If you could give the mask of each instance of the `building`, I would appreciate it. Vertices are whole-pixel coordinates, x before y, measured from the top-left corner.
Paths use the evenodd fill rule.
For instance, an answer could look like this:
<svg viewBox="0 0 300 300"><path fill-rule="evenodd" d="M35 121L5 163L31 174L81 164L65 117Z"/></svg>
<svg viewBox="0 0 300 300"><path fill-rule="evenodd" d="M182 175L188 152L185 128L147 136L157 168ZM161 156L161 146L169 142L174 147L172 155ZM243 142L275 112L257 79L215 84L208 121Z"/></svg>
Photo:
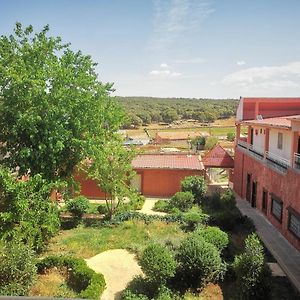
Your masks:
<svg viewBox="0 0 300 300"><path fill-rule="evenodd" d="M137 172L131 183L133 187L134 187L145 196L156 197L170 197L180 190L180 182L187 176L199 175L204 176L204 168L200 156L188 154L141 154L132 160L133 169ZM95 181L87 178L81 173L75 177L81 186L81 194L90 198L104 198L105 194L97 185Z"/></svg>
<svg viewBox="0 0 300 300"><path fill-rule="evenodd" d="M236 120L236 139L233 189L240 197L250 202L251 205L261 211L270 222L300 251L300 129L300 98L241 98L238 106ZM241 128L246 128L248 133L246 138L241 137Z"/></svg>

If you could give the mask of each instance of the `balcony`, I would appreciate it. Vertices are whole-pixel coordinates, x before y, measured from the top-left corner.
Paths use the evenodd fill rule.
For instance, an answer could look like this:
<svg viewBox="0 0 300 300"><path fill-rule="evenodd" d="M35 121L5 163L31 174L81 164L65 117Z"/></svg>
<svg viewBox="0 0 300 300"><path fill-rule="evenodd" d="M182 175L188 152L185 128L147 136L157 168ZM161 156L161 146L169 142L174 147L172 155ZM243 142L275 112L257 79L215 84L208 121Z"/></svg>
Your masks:
<svg viewBox="0 0 300 300"><path fill-rule="evenodd" d="M300 171L300 156L299 152L294 154L293 167L291 160L286 159L268 151L264 152L257 149L254 149L252 145L242 140L237 140L237 147L242 150L246 152L247 152L247 154L261 161L268 166L282 173L287 173L287 170L292 167Z"/></svg>

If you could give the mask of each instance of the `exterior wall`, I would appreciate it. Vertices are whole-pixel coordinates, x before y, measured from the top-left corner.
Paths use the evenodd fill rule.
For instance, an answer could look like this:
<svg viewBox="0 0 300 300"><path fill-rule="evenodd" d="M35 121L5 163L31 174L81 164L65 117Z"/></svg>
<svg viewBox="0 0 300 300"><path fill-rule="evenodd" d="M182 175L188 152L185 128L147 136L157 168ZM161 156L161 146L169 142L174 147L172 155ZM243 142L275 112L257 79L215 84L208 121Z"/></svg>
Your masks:
<svg viewBox="0 0 300 300"><path fill-rule="evenodd" d="M187 176L202 175L204 174L204 171L192 170L181 170L175 169L177 170L167 169L138 169L134 171L137 171L142 177L142 194L146 196L169 197L173 196L176 192L180 191L180 184L181 180Z"/></svg>
<svg viewBox="0 0 300 300"><path fill-rule="evenodd" d="M137 174L141 174L141 193L146 196L161 197L169 197L173 196L176 192L180 191L180 184L181 180L187 176L204 175L204 171L197 170L159 169L136 169ZM81 194L89 198L97 199L101 199L105 198L105 194L97 185L93 180L85 178L84 174L81 173L75 176L75 180L81 185Z"/></svg>
<svg viewBox="0 0 300 300"><path fill-rule="evenodd" d="M275 155L284 158L288 160L291 160L291 154L292 136L292 132L287 130L281 130L273 128L270 129L269 144L269 149L270 155L274 154ZM278 139L278 134L279 132L283 133L283 145L282 149L278 149L277 145Z"/></svg>
<svg viewBox="0 0 300 300"><path fill-rule="evenodd" d="M292 169L288 169L287 174L282 174L275 171L254 158L253 158L237 148L236 147L235 158L234 181L234 191L242 198L246 198L247 180L247 174L252 174L252 180L257 181L257 191L256 206L258 210L262 211L262 194L264 188L268 193L267 210L265 213L267 218L287 239L292 244L300 251L300 240L291 233L288 229L288 207L291 207L300 214L300 196L299 192L300 184L300 173ZM271 214L271 194L275 195L283 201L283 210L282 221L281 223Z"/></svg>
<svg viewBox="0 0 300 300"><path fill-rule="evenodd" d="M254 150L256 150L261 153L264 153L265 141L265 135L266 129L262 127L253 126L253 146Z"/></svg>

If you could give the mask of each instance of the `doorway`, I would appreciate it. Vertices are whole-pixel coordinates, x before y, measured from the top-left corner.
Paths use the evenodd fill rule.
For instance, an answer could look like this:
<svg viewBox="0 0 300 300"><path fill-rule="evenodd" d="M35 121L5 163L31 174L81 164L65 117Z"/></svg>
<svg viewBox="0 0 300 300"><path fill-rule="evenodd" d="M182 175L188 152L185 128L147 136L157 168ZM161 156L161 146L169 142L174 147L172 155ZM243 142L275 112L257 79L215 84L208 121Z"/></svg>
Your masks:
<svg viewBox="0 0 300 300"><path fill-rule="evenodd" d="M251 206L255 208L256 207L256 203L257 189L257 183L258 182L254 181L252 183L252 193L251 202Z"/></svg>
<svg viewBox="0 0 300 300"><path fill-rule="evenodd" d="M251 179L252 175L248 173L247 176L246 192L246 199L249 203L250 202L251 192Z"/></svg>
<svg viewBox="0 0 300 300"><path fill-rule="evenodd" d="M264 214L267 214L268 200L268 192L264 189L263 188L262 199L262 210Z"/></svg>

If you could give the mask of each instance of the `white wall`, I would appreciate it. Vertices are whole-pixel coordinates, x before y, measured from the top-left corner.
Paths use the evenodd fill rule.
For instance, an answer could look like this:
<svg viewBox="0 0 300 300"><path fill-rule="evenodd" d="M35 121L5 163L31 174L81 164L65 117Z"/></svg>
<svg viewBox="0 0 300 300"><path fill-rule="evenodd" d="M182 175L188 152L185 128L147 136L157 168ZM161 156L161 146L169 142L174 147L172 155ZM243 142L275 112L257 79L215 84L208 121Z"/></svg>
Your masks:
<svg viewBox="0 0 300 300"><path fill-rule="evenodd" d="M270 131L269 147L269 151L270 155L273 154L280 157L284 158L291 161L292 138L292 132L287 130L283 130L271 128ZM284 133L283 134L283 145L282 149L278 149L277 145L278 141L278 132Z"/></svg>
<svg viewBox="0 0 300 300"><path fill-rule="evenodd" d="M262 127L253 126L253 149L256 150L261 153L264 153L265 137L265 131L266 129ZM256 133L257 131L257 135Z"/></svg>

